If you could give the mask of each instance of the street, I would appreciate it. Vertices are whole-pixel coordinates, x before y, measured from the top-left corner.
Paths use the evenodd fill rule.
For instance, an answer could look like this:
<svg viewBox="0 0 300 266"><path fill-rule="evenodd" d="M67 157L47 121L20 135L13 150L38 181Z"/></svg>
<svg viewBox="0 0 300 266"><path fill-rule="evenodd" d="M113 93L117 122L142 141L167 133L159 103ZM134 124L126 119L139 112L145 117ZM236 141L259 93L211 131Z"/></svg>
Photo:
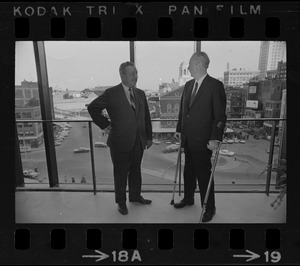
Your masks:
<svg viewBox="0 0 300 266"><path fill-rule="evenodd" d="M255 184L266 184L266 174L258 176L263 171L267 165L269 155L266 151L271 142L263 139L257 140L250 136L246 143L222 144L221 149L225 149L235 152L234 157L219 155L218 162L215 173L215 183L218 184ZM74 177L75 183L80 183L82 177L84 174L87 183L92 183L92 175L91 152L74 154L73 150L82 147L89 148L89 134L88 127L82 127L83 124L89 125L88 123L78 122L69 122L73 126L70 129L70 134L65 138L60 146L55 146L59 179L59 183L72 183L72 177ZM142 165L143 184L169 184L174 182L175 171L178 152L168 153L163 153L162 150L167 145L163 141L158 145L153 144L149 150L145 150ZM103 148L93 147L94 151L96 179L97 183L108 184L113 184L113 171L109 148ZM33 169L37 168L40 173L38 177L39 182L48 183L45 149L41 147L30 152L20 154L22 157L23 169ZM101 130L92 122L93 143L100 141L106 143L107 135L103 135ZM277 158L278 151L278 147L275 148L274 158ZM182 155L182 170L184 163L184 152ZM274 181L274 174L272 174L272 180Z"/></svg>

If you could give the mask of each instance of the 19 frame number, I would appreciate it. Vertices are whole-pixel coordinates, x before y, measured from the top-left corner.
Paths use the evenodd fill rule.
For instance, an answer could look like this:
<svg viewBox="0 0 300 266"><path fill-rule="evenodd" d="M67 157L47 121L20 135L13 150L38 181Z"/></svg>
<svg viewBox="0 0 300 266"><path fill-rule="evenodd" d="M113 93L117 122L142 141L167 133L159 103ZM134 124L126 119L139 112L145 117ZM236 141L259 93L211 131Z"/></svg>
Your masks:
<svg viewBox="0 0 300 266"><path fill-rule="evenodd" d="M281 255L280 252L276 251L272 251L272 252L267 251L264 253L266 258L266 262L278 263L281 259Z"/></svg>

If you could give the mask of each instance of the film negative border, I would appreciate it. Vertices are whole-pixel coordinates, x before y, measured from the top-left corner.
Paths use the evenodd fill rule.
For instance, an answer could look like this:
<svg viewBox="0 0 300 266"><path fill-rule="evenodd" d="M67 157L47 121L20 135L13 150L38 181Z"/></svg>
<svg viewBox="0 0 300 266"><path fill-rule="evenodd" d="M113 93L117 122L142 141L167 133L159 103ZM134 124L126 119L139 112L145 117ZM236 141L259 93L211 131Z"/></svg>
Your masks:
<svg viewBox="0 0 300 266"><path fill-rule="evenodd" d="M18 39L47 40L53 39L60 40L80 40L84 39L93 40L140 40L192 40L196 38L214 40L237 40L246 39L250 40L267 38L276 40L286 38L286 31L281 30L290 21L291 17L282 16L281 6L275 3L271 6L273 10L268 10L265 5L260 4L238 3L232 4L202 3L204 4L190 3L163 4L155 3L119 3L85 4L74 6L61 3L55 5L47 3L34 6L22 3L14 5L11 11L15 19L15 34ZM292 16L297 14L289 14Z"/></svg>
<svg viewBox="0 0 300 266"><path fill-rule="evenodd" d="M14 176L14 168L1 170L1 203L5 208L5 217L1 220L0 243L0 255L2 264L93 264L97 263L110 264L122 264L127 263L146 264L239 264L247 262L261 264L299 264L300 233L298 208L299 196L299 179L288 179L289 192L286 224L217 224L211 225L187 224L183 225L159 224L102 224L98 225L54 224L15 224L14 203L15 185L11 177ZM197 3L110 3L88 3L21 3L15 2L0 4L0 44L1 72L5 78L2 84L1 98L8 111L14 106L14 95L10 89L14 87L14 41L53 40L146 40L281 40L287 42L288 54L287 62L289 75L288 86L294 96L299 87L300 59L300 4L293 2L264 2L246 3L228 2L213 3L209 2ZM14 113L2 114L1 121L7 121L8 131L3 133L3 138L8 140L5 146L7 151L14 143L14 128L8 123L14 120ZM288 109L293 110L293 114L289 113L289 121L297 123L299 113L292 95ZM297 157L290 157L289 162L290 169L296 169L298 162ZM3 162L8 166L14 159L14 155L12 151ZM289 143L298 143L296 134L289 133Z"/></svg>
<svg viewBox="0 0 300 266"><path fill-rule="evenodd" d="M32 229L17 229L9 242L14 242L15 251L10 253L15 253L14 263L21 264L24 260L36 264L62 264L66 263L71 264L80 262L87 264L98 262L109 264L115 263L168 264L172 262L176 264L201 264L206 262L221 264L239 264L251 261L258 264L271 263L281 263L283 259L288 253L289 246L281 246L280 242L287 243L286 235L280 233L279 229L272 227L266 229L262 226L249 226L246 231L238 226L222 226L222 229L197 227L190 225L179 225L172 229L165 225L152 226L146 225L129 225L120 230L111 225L83 227L75 226L70 228L51 226ZM2 258L6 259L6 253Z"/></svg>

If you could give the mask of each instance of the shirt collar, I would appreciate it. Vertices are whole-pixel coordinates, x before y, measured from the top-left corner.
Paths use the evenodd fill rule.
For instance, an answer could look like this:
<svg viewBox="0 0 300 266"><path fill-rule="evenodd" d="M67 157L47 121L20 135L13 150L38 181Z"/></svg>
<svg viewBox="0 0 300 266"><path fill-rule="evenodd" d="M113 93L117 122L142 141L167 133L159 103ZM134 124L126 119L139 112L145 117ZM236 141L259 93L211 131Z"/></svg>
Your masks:
<svg viewBox="0 0 300 266"><path fill-rule="evenodd" d="M201 84L204 79L207 75L207 72L205 75L200 78L201 79L196 80L198 83L198 87L199 85L200 84Z"/></svg>
<svg viewBox="0 0 300 266"><path fill-rule="evenodd" d="M129 91L127 90L131 89L122 82L122 85L125 91Z"/></svg>

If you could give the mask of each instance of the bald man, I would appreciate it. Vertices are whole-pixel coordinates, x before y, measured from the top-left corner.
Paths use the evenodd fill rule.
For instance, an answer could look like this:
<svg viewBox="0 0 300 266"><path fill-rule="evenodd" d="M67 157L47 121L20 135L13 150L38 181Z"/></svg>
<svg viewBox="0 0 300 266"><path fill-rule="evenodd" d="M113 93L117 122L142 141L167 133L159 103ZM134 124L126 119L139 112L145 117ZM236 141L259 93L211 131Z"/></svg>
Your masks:
<svg viewBox="0 0 300 266"><path fill-rule="evenodd" d="M175 135L175 138L180 139L185 153L184 180L184 197L179 203L173 204L176 209L183 208L194 204L194 195L197 180L199 186L202 208L210 177L212 164L211 161L212 151L218 148L218 143L222 141L223 134L227 118L226 113L226 97L223 83L207 74L207 70L210 62L209 58L205 52L195 52L190 59L188 68L193 78L185 84L184 91L182 96L178 122ZM216 211L214 189L214 183L212 182L205 213L204 213L202 222L207 222L211 221Z"/></svg>

